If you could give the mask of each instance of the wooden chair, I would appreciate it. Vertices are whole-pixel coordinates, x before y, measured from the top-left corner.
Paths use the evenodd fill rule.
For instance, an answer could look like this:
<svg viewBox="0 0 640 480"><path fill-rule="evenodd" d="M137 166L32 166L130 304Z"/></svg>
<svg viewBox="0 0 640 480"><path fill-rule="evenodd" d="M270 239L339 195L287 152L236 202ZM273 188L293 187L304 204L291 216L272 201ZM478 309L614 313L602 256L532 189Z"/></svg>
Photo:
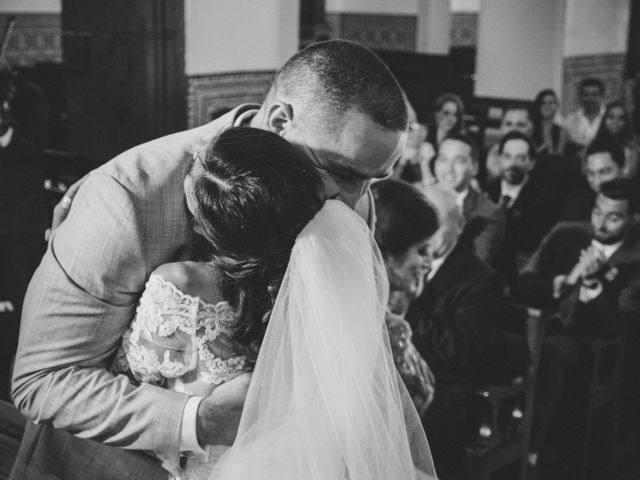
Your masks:
<svg viewBox="0 0 640 480"><path fill-rule="evenodd" d="M0 479L4 479L8 478L12 467L21 441L25 426L26 420L10 403L0 400Z"/></svg>
<svg viewBox="0 0 640 480"><path fill-rule="evenodd" d="M582 340L582 345L586 352L587 363L585 367L585 372L587 376L585 399L583 405L583 423L582 442L579 460L578 478L593 479L609 478L613 473L614 453L614 448L616 437L616 426L624 350L624 343L623 336L609 339L596 339Z"/></svg>
<svg viewBox="0 0 640 480"><path fill-rule="evenodd" d="M527 462L537 367L544 334L546 318L542 311L515 304L507 304L509 316L515 321L525 321L527 326L527 342L530 353L531 362L526 376L519 376L506 385L492 385L478 390L478 397L482 412L476 440L466 448L472 480L486 480L498 474L510 479L524 479L527 469Z"/></svg>

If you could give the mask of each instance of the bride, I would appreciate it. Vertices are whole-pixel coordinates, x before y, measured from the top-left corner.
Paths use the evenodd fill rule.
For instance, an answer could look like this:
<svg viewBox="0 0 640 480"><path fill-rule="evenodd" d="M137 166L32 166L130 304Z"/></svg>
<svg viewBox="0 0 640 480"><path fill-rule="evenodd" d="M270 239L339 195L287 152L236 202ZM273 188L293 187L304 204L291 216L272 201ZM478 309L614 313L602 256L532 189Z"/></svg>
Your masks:
<svg viewBox="0 0 640 480"><path fill-rule="evenodd" d="M122 351L136 380L204 397L221 384L245 372L253 371L235 442L231 448L215 447L187 461L184 476L191 479L266 479L370 480L430 478L436 477L426 439L413 404L394 366L384 321L388 295L388 284L381 255L365 222L339 200L324 200L322 183L312 164L283 138L265 131L240 126L223 132L210 145L193 174L186 178L187 203L194 214L193 223L206 255L199 262L180 262L160 266L149 278L134 320L123 339Z"/></svg>

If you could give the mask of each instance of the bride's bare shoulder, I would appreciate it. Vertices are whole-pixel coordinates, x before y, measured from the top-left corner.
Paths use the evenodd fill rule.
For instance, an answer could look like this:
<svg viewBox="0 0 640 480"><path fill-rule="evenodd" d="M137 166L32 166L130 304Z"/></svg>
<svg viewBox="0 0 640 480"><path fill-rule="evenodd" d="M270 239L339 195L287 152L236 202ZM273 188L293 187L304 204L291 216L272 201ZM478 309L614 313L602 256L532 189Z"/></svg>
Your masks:
<svg viewBox="0 0 640 480"><path fill-rule="evenodd" d="M166 281L171 283L180 290L188 295L197 296L208 302L216 302L221 300L219 282L216 273L215 267L208 263L189 261L182 261L163 264L156 268L152 273L161 277Z"/></svg>

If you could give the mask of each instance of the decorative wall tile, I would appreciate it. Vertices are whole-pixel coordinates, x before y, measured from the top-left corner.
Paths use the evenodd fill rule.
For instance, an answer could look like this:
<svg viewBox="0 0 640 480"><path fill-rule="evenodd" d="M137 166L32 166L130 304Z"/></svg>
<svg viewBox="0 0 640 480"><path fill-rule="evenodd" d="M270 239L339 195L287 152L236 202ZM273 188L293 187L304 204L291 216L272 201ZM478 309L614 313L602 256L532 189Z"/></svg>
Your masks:
<svg viewBox="0 0 640 480"><path fill-rule="evenodd" d="M452 13L451 18L450 43L451 48L464 47L476 47L477 43L478 14L474 13Z"/></svg>
<svg viewBox="0 0 640 480"><path fill-rule="evenodd" d="M336 38L342 38L359 42L373 49L408 51L416 51L416 26L417 20L415 16L375 15L368 15L348 13L327 13L326 20L331 30L331 37Z"/></svg>
<svg viewBox="0 0 640 480"><path fill-rule="evenodd" d="M188 77L188 124L190 128L205 124L211 120L211 115L223 109L231 109L242 103L261 103L273 79L274 71L259 71L255 72L240 72Z"/></svg>
<svg viewBox="0 0 640 480"><path fill-rule="evenodd" d="M583 78L590 77L596 77L603 81L605 85L605 95L606 101L611 101L620 97L622 84L625 58L624 53L608 54L577 56L567 57L564 59L563 74L563 89L562 93L563 113L568 113L578 108L577 96L578 84Z"/></svg>
<svg viewBox="0 0 640 480"><path fill-rule="evenodd" d="M61 18L59 14L41 14L17 13L14 29L7 45L6 59L9 64L20 66L29 66L39 62L45 62L62 63L61 36ZM0 17L0 26L3 35L10 14L2 13Z"/></svg>

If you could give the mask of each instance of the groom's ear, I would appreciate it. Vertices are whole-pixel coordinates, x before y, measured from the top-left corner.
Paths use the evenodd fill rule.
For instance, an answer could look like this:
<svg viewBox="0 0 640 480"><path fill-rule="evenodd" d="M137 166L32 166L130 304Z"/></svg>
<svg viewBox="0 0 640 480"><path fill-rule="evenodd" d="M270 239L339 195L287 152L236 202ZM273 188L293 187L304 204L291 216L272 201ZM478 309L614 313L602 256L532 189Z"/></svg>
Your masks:
<svg viewBox="0 0 640 480"><path fill-rule="evenodd" d="M293 107L287 103L278 101L269 106L266 113L266 122L267 130L282 136L285 131L291 128L291 123L293 119Z"/></svg>

